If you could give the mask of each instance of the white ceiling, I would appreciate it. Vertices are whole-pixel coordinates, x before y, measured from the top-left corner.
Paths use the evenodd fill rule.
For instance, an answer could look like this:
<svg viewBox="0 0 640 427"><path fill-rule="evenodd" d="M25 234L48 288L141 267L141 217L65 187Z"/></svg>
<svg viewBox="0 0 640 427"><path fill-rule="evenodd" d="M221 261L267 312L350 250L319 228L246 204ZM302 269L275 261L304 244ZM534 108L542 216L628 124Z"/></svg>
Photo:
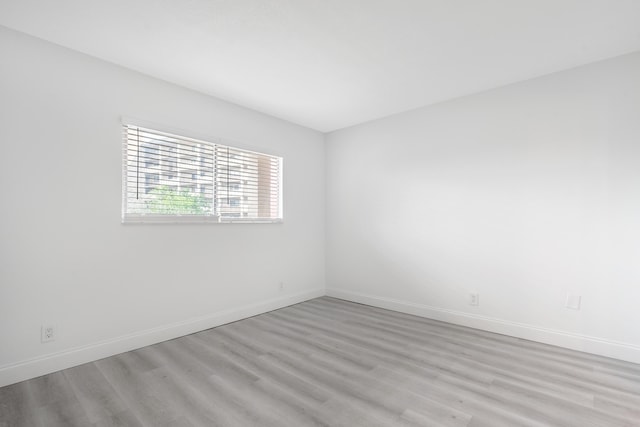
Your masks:
<svg viewBox="0 0 640 427"><path fill-rule="evenodd" d="M325 132L434 103L634 51L640 50L640 0L55 0L0 0L0 24L114 63L305 126Z"/></svg>

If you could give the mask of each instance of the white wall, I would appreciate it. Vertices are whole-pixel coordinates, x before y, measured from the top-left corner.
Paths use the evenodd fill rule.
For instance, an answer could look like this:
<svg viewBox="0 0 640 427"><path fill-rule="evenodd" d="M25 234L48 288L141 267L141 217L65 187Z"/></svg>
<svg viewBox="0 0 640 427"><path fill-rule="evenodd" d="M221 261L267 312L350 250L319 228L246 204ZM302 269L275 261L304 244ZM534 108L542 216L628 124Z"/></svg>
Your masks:
<svg viewBox="0 0 640 427"><path fill-rule="evenodd" d="M327 288L331 295L467 325L640 362L640 126L640 52L334 132L327 137ZM564 308L567 291L583 296L581 311ZM480 293L480 306L469 306L469 292Z"/></svg>
<svg viewBox="0 0 640 427"><path fill-rule="evenodd" d="M178 87L0 27L0 144L0 385L176 336L323 294L324 290L324 151L322 134ZM284 224L168 225L121 225L121 116L125 115L187 131L196 136L223 137L284 158ZM53 322L58 330L56 342L40 344L41 323ZM279 281L285 282L285 290L279 292Z"/></svg>

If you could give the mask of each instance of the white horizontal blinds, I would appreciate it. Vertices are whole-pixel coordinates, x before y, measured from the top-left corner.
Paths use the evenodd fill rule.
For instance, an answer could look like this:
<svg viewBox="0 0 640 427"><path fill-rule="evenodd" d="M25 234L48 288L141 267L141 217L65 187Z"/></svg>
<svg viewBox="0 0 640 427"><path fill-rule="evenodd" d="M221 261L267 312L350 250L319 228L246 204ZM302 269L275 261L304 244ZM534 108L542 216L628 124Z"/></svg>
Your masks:
<svg viewBox="0 0 640 427"><path fill-rule="evenodd" d="M277 157L239 149L222 145L216 145L216 201L217 211L222 221L263 220L276 219L280 218L280 191L281 159Z"/></svg>
<svg viewBox="0 0 640 427"><path fill-rule="evenodd" d="M280 205L280 188L281 158L218 144L209 143L132 125L125 125L124 176L124 220L148 222L181 222L189 220L202 221L271 221L281 218Z"/></svg>
<svg viewBox="0 0 640 427"><path fill-rule="evenodd" d="M154 215L185 215L214 216L214 145L138 127L127 125L125 129L126 147L126 207L125 216Z"/></svg>

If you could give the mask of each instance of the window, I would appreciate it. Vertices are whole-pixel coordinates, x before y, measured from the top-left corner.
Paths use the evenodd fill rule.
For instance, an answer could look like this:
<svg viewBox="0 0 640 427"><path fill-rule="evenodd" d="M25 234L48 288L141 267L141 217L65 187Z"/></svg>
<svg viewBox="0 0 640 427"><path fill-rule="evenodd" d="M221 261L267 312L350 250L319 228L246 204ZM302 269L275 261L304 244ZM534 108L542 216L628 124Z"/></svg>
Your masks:
<svg viewBox="0 0 640 427"><path fill-rule="evenodd" d="M282 201L281 188L282 158L225 145L197 140L133 125L125 124L124 129L123 170L123 223L190 222L278 222L282 220Z"/></svg>

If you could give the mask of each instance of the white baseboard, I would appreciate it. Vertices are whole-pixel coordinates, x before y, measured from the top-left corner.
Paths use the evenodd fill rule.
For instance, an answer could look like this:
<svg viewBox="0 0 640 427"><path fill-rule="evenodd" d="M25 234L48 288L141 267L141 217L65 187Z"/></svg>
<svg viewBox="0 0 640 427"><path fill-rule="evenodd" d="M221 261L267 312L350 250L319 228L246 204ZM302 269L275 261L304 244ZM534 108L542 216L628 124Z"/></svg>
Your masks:
<svg viewBox="0 0 640 427"><path fill-rule="evenodd" d="M179 322L142 331L91 344L37 357L0 367L0 387L47 374L121 353L204 330L295 304L324 295L325 289L317 289L272 299Z"/></svg>
<svg viewBox="0 0 640 427"><path fill-rule="evenodd" d="M413 315L511 336L604 356L640 364L640 346L628 343L621 342L564 331L546 328L468 313L377 296L330 288L326 292L327 296Z"/></svg>
<svg viewBox="0 0 640 427"><path fill-rule="evenodd" d="M95 343L33 358L0 367L0 387L139 348L204 330L281 308L325 295L341 299L483 330L605 356L640 364L640 346L589 336L509 321L377 296L336 289L317 289L260 302L134 333Z"/></svg>

